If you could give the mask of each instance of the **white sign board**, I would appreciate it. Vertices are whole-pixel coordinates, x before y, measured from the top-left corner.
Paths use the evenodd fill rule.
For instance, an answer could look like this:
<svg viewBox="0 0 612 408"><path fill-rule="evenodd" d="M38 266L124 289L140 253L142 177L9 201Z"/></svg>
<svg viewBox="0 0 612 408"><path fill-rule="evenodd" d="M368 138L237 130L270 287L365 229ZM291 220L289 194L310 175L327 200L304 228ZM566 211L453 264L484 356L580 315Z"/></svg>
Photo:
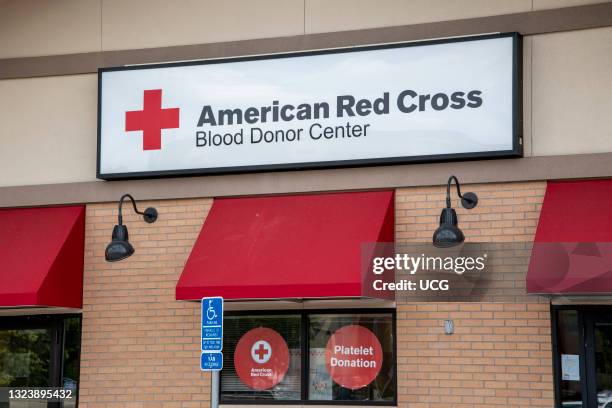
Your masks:
<svg viewBox="0 0 612 408"><path fill-rule="evenodd" d="M520 135L520 37L515 33L456 39L277 55L101 69L99 75L98 177L104 179L333 167L518 156L522 154Z"/></svg>
<svg viewBox="0 0 612 408"><path fill-rule="evenodd" d="M579 355L567 354L561 354L562 376L562 380L573 381L580 381L580 372Z"/></svg>

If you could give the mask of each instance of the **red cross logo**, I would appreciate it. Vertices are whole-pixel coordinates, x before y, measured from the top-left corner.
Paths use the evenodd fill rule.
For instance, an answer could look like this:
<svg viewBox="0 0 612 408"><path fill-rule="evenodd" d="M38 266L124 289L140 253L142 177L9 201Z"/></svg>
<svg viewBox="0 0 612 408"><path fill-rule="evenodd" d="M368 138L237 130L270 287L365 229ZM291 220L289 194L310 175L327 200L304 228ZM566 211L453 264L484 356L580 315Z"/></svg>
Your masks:
<svg viewBox="0 0 612 408"><path fill-rule="evenodd" d="M126 131L142 131L143 137L143 150L161 150L161 133L162 129L179 128L179 108L162 109L161 105L162 89L156 90L145 90L144 95L143 110L139 111L130 111L126 112L126 123L125 127Z"/></svg>
<svg viewBox="0 0 612 408"><path fill-rule="evenodd" d="M270 344L264 340L259 340L254 343L251 349L251 353L254 361L260 364L266 363L271 357L272 352Z"/></svg>
<svg viewBox="0 0 612 408"><path fill-rule="evenodd" d="M263 344L259 344L259 348L255 351L255 355L256 353L261 361L267 353L268 355L268 352L264 345Z"/></svg>

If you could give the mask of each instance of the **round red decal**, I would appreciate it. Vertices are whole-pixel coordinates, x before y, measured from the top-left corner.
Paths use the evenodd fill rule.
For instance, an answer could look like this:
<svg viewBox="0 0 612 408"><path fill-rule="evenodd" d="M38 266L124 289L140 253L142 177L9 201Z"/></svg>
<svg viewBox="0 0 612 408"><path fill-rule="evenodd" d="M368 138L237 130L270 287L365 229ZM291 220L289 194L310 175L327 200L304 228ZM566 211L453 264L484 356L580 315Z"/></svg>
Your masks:
<svg viewBox="0 0 612 408"><path fill-rule="evenodd" d="M335 382L343 387L354 390L365 387L373 381L380 371L382 363L382 347L375 334L364 326L350 325L338 329L329 339L326 349L326 367L331 377Z"/></svg>
<svg viewBox="0 0 612 408"><path fill-rule="evenodd" d="M234 363L236 371L239 377L244 384L249 387L256 390L265 390L273 387L282 381L289 367L289 352L287 344L280 334L273 330L268 328L256 328L249 331L242 336L237 345L234 356Z"/></svg>

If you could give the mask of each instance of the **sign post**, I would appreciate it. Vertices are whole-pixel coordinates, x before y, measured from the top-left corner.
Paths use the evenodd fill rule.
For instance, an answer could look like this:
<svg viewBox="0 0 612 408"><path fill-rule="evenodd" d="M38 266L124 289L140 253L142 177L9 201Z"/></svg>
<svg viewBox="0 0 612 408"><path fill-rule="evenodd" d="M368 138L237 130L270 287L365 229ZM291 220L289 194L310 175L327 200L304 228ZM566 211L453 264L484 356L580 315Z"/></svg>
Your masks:
<svg viewBox="0 0 612 408"><path fill-rule="evenodd" d="M222 352L223 342L223 297L211 297L207 298L203 298L201 304L201 352L200 367L202 371L211 371L212 373L211 408L217 408L219 401L219 372L223 367L223 356Z"/></svg>

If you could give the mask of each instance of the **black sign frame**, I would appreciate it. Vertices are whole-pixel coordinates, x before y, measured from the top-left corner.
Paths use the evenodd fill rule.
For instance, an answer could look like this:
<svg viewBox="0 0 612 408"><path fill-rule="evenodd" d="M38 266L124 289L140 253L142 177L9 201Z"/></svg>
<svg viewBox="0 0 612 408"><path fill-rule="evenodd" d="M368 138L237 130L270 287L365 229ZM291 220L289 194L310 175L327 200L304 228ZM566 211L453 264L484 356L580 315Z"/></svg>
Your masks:
<svg viewBox="0 0 612 408"><path fill-rule="evenodd" d="M306 170L372 166L427 163L461 161L523 157L522 79L522 36L516 32L504 33L421 41L320 50L252 56L224 58L183 62L98 68L97 150L96 177L103 180L122 180L190 176L217 175L261 172ZM405 156L381 158L343 160L329 161L290 163L190 169L120 173L101 173L101 119L102 77L104 72L216 64L284 58L295 58L308 56L378 50L481 40L503 38L513 38L512 77L512 149L503 151L488 151L419 156Z"/></svg>

